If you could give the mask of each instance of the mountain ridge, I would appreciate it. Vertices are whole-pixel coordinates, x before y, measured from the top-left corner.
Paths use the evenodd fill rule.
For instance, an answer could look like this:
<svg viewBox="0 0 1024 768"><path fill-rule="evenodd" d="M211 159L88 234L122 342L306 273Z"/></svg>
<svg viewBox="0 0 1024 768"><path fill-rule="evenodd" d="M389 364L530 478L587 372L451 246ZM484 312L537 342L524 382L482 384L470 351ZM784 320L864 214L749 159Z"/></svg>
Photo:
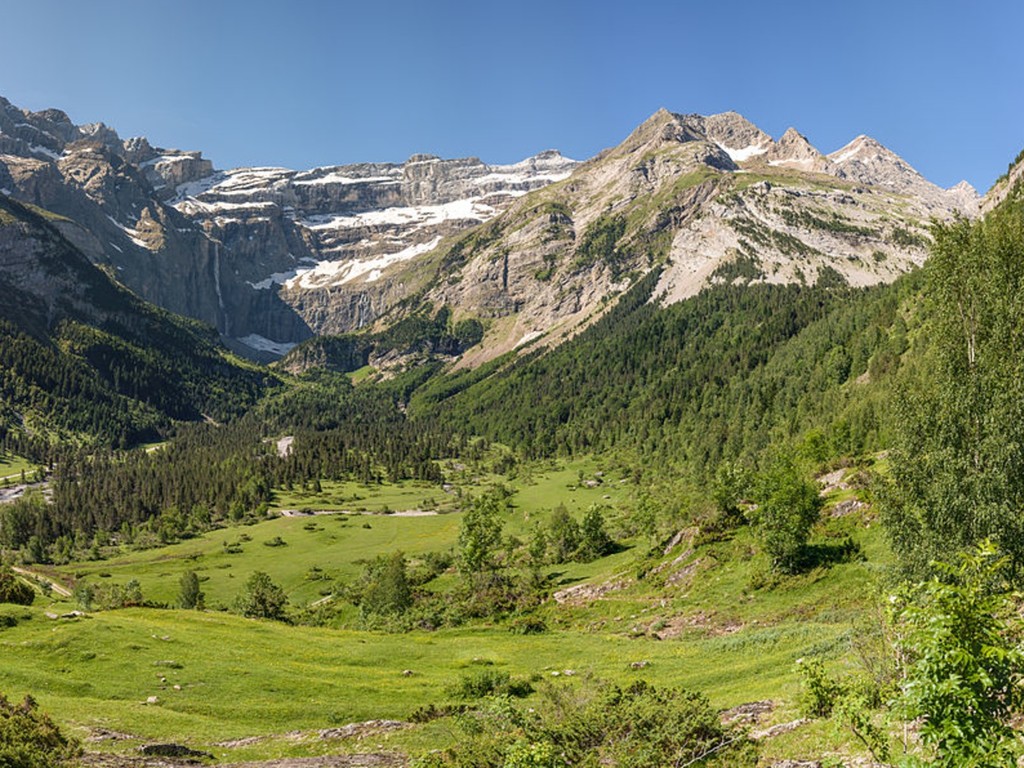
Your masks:
<svg viewBox="0 0 1024 768"><path fill-rule="evenodd" d="M737 270L749 281L802 282L832 271L855 286L890 279L923 261L929 219L977 213L977 194L966 185L942 191L882 144L863 135L825 156L793 127L776 140L735 111L706 116L658 110L620 143L579 164L550 149L512 165L490 166L473 157L450 160L416 154L404 163L364 163L308 169L244 168L219 171L198 152L153 148L145 138L122 140L106 125L75 126L59 109L30 114L0 100L0 189L69 218L62 229L96 263L109 265L126 285L164 307L214 324L232 347L258 359L273 359L308 337L381 328L422 303L452 307L458 320L474 316L488 324L484 354L469 352L467 362L493 357L546 335L549 344L588 319L656 263L667 263L657 295L660 302L680 300Z"/></svg>

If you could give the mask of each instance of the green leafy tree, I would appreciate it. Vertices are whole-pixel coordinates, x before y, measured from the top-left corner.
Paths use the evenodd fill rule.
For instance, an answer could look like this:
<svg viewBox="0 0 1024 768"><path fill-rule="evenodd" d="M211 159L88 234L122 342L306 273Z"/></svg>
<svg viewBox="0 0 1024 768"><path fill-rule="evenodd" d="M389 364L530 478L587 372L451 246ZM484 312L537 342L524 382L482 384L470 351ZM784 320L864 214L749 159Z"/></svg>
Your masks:
<svg viewBox="0 0 1024 768"><path fill-rule="evenodd" d="M236 608L244 617L279 620L286 620L286 613L287 597L281 588L273 582L267 573L260 571L256 571L248 579L236 601Z"/></svg>
<svg viewBox="0 0 1024 768"><path fill-rule="evenodd" d="M723 461L717 467L712 488L712 497L716 508L723 522L727 525L738 525L744 523L744 517L740 508L740 504L748 492L750 481L749 473L744 466L728 461Z"/></svg>
<svg viewBox="0 0 1024 768"><path fill-rule="evenodd" d="M502 532L502 522L500 516L502 505L494 494L485 494L473 500L463 516L460 527L457 546L459 570L465 575L477 574L492 570L496 567L495 554L501 542Z"/></svg>
<svg viewBox="0 0 1024 768"><path fill-rule="evenodd" d="M548 539L551 552L551 560L555 563L563 563L572 559L580 544L580 532L578 523L571 516L564 504L560 504L553 511L548 528Z"/></svg>
<svg viewBox="0 0 1024 768"><path fill-rule="evenodd" d="M779 456L772 463L767 471L761 476L758 491L758 508L753 514L759 536L775 570L785 573L795 572L801 566L811 528L819 518L822 502L816 484L804 477L790 456Z"/></svg>
<svg viewBox="0 0 1024 768"><path fill-rule="evenodd" d="M78 607L84 611L91 611L93 608L93 604L96 598L96 588L92 584L85 582L80 582L74 587L73 596Z"/></svg>
<svg viewBox="0 0 1024 768"><path fill-rule="evenodd" d="M204 604L204 595L200 588L199 578L195 572L188 570L183 573L179 582L179 594L178 603L181 608L186 609L202 609Z"/></svg>
<svg viewBox="0 0 1024 768"><path fill-rule="evenodd" d="M1005 578L1007 559L998 557L994 544L986 541L974 551L962 555L958 566L937 564L940 576L910 589L907 601L897 603L895 617L902 634L898 647L908 662L902 690L902 704L908 719L921 719L920 736L925 745L934 750L934 759L928 764L950 768L991 768L1017 766L1014 747L1019 737L1008 721L1024 701L1021 685L1024 675L1024 655L1016 642L1021 628Z"/></svg>
<svg viewBox="0 0 1024 768"><path fill-rule="evenodd" d="M367 566L364 572L361 592L360 607L364 615L393 616L402 614L413 605L413 595L407 572L407 562L402 552L398 551L388 556L379 556Z"/></svg>
<svg viewBox="0 0 1024 768"><path fill-rule="evenodd" d="M947 561L990 536L1009 557L1011 569L1019 575L1024 565L1024 396L1024 261L1024 202L1011 200L979 222L960 221L935 227L931 257L927 265L926 333L931 347L923 365L906 373L897 403L890 480L880 488L881 516L904 573L918 579L929 575L932 562Z"/></svg>
<svg viewBox="0 0 1024 768"><path fill-rule="evenodd" d="M614 547L614 542L606 530L604 515L600 507L595 505L590 507L583 517L580 527L580 542L578 548L579 558L585 561L590 561L604 556L612 551Z"/></svg>

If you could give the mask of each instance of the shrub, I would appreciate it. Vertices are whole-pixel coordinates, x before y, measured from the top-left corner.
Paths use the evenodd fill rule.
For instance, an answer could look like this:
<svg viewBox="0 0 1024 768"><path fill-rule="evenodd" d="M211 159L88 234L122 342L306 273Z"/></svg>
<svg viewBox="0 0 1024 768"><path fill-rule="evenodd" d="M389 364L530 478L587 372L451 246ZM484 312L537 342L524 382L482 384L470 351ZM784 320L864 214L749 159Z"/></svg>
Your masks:
<svg viewBox="0 0 1024 768"><path fill-rule="evenodd" d="M504 698L489 698L483 705L456 718L466 734L455 747L430 754L413 763L419 768L561 768L568 765L588 766L607 765L634 768L661 768L672 765L692 765L753 766L756 762L755 747L737 731L722 725L717 712L703 695L679 689L657 689L641 681L625 689L599 681L583 680L580 685L545 685L538 700L531 699L528 707Z"/></svg>
<svg viewBox="0 0 1024 768"><path fill-rule="evenodd" d="M1014 639L1020 633L1020 620L1015 615L1012 595L1006 590L1005 575L1007 561L996 557L996 549L990 542L984 542L975 551L962 555L959 566L938 564L944 580L936 578L912 589L906 603L896 602L896 620L902 631L900 649L910 661L902 693L902 705L908 719L921 718L920 736L924 744L935 750L934 765L950 768L969 765L984 768L1016 765L1015 750L1016 734L1008 721L1024 701L1021 683L1024 678L1024 655Z"/></svg>
<svg viewBox="0 0 1024 768"><path fill-rule="evenodd" d="M34 590L18 578L15 572L10 567L0 567L0 603L8 603L22 605L29 605L33 602L35 595Z"/></svg>
<svg viewBox="0 0 1024 768"><path fill-rule="evenodd" d="M464 700L478 699L488 696L502 696L525 697L534 691L529 681L514 679L507 672L491 669L484 669L463 676L458 683L449 687L448 692L453 698Z"/></svg>
<svg viewBox="0 0 1024 768"><path fill-rule="evenodd" d="M543 619L535 616L521 616L512 620L509 624L509 631L514 634L521 635L531 635L546 633L549 629Z"/></svg>
<svg viewBox="0 0 1024 768"><path fill-rule="evenodd" d="M830 716L840 697L844 693L843 686L826 672L820 659L799 659L797 663L800 676L801 686L800 704L802 713L807 716L821 718Z"/></svg>
<svg viewBox="0 0 1024 768"><path fill-rule="evenodd" d="M0 693L0 766L7 768L51 768L68 764L82 752L76 740L64 736L47 715L40 713L34 700L28 697L19 705L12 704Z"/></svg>

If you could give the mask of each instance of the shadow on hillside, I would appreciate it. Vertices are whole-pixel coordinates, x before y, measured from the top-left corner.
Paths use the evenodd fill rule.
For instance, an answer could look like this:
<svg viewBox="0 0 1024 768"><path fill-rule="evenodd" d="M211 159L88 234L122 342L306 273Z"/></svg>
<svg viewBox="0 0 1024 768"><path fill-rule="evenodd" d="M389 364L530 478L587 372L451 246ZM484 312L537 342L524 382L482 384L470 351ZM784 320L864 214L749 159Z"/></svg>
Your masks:
<svg viewBox="0 0 1024 768"><path fill-rule="evenodd" d="M806 572L819 568L827 568L838 564L850 562L863 558L863 554L860 547L851 537L848 536L840 540L806 545L802 555L798 572Z"/></svg>

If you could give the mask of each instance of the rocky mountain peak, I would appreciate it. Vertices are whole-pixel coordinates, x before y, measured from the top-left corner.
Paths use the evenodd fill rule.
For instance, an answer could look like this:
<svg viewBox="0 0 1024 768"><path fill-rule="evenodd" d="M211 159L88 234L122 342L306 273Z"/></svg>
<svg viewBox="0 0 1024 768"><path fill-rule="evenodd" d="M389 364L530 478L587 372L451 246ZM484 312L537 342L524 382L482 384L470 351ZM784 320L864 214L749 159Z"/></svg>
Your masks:
<svg viewBox="0 0 1024 768"><path fill-rule="evenodd" d="M949 190L945 190L927 180L900 156L876 140L866 135L859 135L854 140L828 156L838 175L861 183L873 185L896 193L913 195L919 198L930 208L937 211L953 208L967 215L974 215L978 212L979 200L976 191L964 182Z"/></svg>
<svg viewBox="0 0 1024 768"><path fill-rule="evenodd" d="M617 159L632 163L638 158L649 157L667 152L673 154L682 144L687 146L688 163L694 162L722 170L736 170L737 166L724 148L709 137L705 117L697 114L681 114L673 113L661 108L637 128L621 144L598 155L592 162Z"/></svg>
<svg viewBox="0 0 1024 768"><path fill-rule="evenodd" d="M827 172L831 169L828 159L811 144L806 137L801 134L794 128L790 126L785 132L780 139L771 146L763 156L764 161L773 166L779 166L814 172Z"/></svg>
<svg viewBox="0 0 1024 768"><path fill-rule="evenodd" d="M773 143L771 137L738 113L731 111L709 116L704 121L706 135L728 153L734 162L744 162L767 152Z"/></svg>
<svg viewBox="0 0 1024 768"><path fill-rule="evenodd" d="M613 150L619 154L630 154L638 151L645 152L666 144L707 140L699 121L704 119L698 115L682 115L673 113L661 108L637 127L623 143Z"/></svg>

